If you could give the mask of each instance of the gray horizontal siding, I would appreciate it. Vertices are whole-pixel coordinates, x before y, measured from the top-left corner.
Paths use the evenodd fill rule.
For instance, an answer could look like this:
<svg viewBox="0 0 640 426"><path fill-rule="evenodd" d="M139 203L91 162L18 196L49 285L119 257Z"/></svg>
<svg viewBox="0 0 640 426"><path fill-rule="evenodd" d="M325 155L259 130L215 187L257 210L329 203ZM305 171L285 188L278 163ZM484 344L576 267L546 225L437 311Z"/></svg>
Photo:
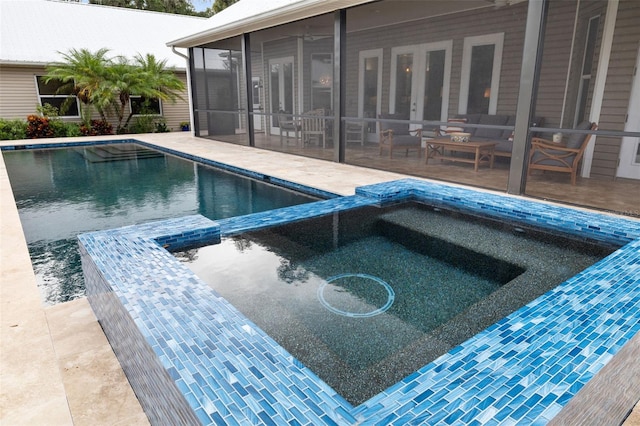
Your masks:
<svg viewBox="0 0 640 426"><path fill-rule="evenodd" d="M640 43L640 8L637 0L621 0L619 5L608 73L606 81L601 114L599 124L600 128L612 130L624 130L631 88L633 80L633 72ZM596 138L591 176L597 178L614 179L616 174L621 142L621 138L605 137L600 136ZM630 119L640 119L640 117L634 117Z"/></svg>
<svg viewBox="0 0 640 426"><path fill-rule="evenodd" d="M42 75L44 72L44 68L0 65L0 118L9 119L25 119L30 114L36 113L36 105L38 105L38 99L35 85L34 74Z"/></svg>

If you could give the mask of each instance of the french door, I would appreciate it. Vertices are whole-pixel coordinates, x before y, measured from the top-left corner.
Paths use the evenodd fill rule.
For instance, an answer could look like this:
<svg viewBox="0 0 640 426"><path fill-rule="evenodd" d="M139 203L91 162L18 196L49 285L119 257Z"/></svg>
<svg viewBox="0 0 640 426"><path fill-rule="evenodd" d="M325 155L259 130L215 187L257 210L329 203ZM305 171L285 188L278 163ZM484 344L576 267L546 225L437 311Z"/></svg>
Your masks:
<svg viewBox="0 0 640 426"><path fill-rule="evenodd" d="M269 60L269 90L270 100L271 124L270 129L272 134L279 134L278 121L278 113L281 111L288 114L294 114L294 76L293 57L286 57Z"/></svg>
<svg viewBox="0 0 640 426"><path fill-rule="evenodd" d="M259 132L263 132L263 120L264 116L262 115L263 111L262 86L261 77L252 77L252 91L253 107L254 115L253 119L254 123L254 131Z"/></svg>
<svg viewBox="0 0 640 426"><path fill-rule="evenodd" d="M406 119L418 121L428 120L437 121L446 121L448 112L451 63L452 41L440 42L392 48L390 100L389 111L399 115ZM411 128L420 128L420 124L412 124Z"/></svg>

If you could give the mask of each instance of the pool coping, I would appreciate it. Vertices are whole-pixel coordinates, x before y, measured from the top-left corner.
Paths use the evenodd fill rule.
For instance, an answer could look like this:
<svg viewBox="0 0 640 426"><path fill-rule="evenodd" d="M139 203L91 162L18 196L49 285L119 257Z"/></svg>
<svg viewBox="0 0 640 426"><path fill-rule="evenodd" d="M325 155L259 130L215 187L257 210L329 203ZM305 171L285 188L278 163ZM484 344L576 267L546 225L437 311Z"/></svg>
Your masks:
<svg viewBox="0 0 640 426"><path fill-rule="evenodd" d="M640 329L640 313L632 309L640 304L640 288L623 288L640 284L640 222L620 217L413 179L405 179L357 188L355 195L214 222L198 216L82 235L83 260L95 264L95 278L109 284L97 297L87 295L97 315L102 308L95 303L124 306L162 368L166 371L201 423L286 422L331 424L431 422L479 424L546 423ZM412 199L434 202L499 217L592 236L603 241L626 243L621 249L532 302L358 407L351 406L191 273L159 245L186 246L205 238L215 238L288 221L291 217L307 217L356 207ZM198 331L197 318L211 319L213 314L217 326L205 332L185 333L185 327ZM213 346L209 333L218 336ZM616 312L609 312L611 306L621 306ZM104 318L100 320L109 336Z"/></svg>

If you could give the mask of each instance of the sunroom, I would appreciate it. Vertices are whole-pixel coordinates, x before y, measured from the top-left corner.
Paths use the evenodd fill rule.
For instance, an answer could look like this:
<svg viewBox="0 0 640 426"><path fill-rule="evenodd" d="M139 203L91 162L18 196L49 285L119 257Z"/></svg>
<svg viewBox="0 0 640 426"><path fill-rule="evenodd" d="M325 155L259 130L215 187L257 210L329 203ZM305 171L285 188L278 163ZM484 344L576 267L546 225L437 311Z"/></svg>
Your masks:
<svg viewBox="0 0 640 426"><path fill-rule="evenodd" d="M640 6L633 0L485 0L361 1L280 0L269 2L242 0L208 20L203 31L172 41L168 45L189 48L192 111L195 136L334 161L582 205L637 216L640 199L640 78L638 72L640 33ZM467 145L451 144L450 131L463 133Z"/></svg>

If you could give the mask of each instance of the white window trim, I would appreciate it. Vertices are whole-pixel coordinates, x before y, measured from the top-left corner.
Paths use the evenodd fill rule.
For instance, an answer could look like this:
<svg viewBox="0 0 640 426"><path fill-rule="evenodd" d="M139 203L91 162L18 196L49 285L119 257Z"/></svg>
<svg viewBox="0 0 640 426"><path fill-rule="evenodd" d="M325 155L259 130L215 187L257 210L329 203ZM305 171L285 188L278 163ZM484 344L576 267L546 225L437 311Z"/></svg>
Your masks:
<svg viewBox="0 0 640 426"><path fill-rule="evenodd" d="M458 113L463 114L467 113L469 89L470 72L472 48L475 46L490 45L495 45L491 85L491 92L489 106L489 114L496 114L497 110L497 103L499 92L502 59L504 40L504 33L496 33L477 36L465 37L464 41L462 62L461 69L461 78Z"/></svg>
<svg viewBox="0 0 640 426"><path fill-rule="evenodd" d="M163 107L162 100L158 98L159 109L159 113L157 114L133 114L133 117L145 116L149 116L162 117L163 115ZM129 110L133 112L131 101L131 99L135 98L137 99L142 97L143 96L135 95L131 95L129 98Z"/></svg>
<svg viewBox="0 0 640 426"><path fill-rule="evenodd" d="M583 46L584 50L581 63L580 64L578 92L577 93L573 121L574 127L581 123L578 122L578 115L582 96L584 91L588 91L593 74L593 62L591 72L588 74L583 74L584 70L584 66L587 59L586 56L588 44L588 35L595 20L598 19L600 24L601 15L599 14L589 18L587 26L587 37ZM594 43L594 57L598 41L598 38L596 34L596 39ZM588 111L585 110L585 116L588 116ZM585 82L587 83L585 88Z"/></svg>
<svg viewBox="0 0 640 426"><path fill-rule="evenodd" d="M75 99L77 109L80 114L80 109L79 100L77 96L72 94L68 95L48 94L41 94L39 90L38 77L43 78L46 76L42 75L34 75L34 82L39 105L43 107L42 99L43 97L48 98L67 98L71 97ZM60 115L59 118L78 118L81 116L79 115Z"/></svg>
<svg viewBox="0 0 640 426"><path fill-rule="evenodd" d="M603 25L602 36L592 97L589 121L599 123L605 88L609 67L616 21L618 12L619 0L610 0L607 4L607 8ZM581 176L586 178L590 177L591 168L597 135L593 135L590 139L585 150L582 163Z"/></svg>

